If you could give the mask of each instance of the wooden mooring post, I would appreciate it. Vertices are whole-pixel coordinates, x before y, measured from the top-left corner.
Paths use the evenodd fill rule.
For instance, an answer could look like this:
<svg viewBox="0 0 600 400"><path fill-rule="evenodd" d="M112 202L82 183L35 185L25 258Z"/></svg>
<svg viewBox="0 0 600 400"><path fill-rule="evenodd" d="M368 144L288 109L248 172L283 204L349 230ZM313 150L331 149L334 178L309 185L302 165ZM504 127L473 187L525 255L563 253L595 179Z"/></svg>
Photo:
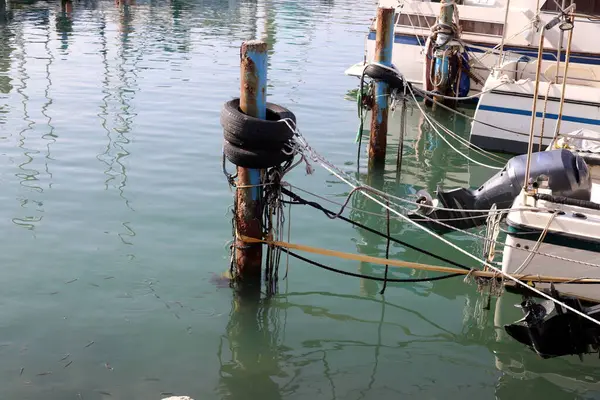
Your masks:
<svg viewBox="0 0 600 400"><path fill-rule="evenodd" d="M376 81L374 85L374 100L373 104L369 146L369 165L383 164L385 159L387 142L388 118L388 106L390 90L388 84L382 81ZM388 66L392 66L392 53L394 37L394 21L395 9L387 7L379 7L377 14L376 39L375 62Z"/></svg>
<svg viewBox="0 0 600 400"><path fill-rule="evenodd" d="M262 170L237 167L238 176L235 211L236 227L237 226L235 255L238 281L257 286L260 291L262 264L262 245L258 243L246 243L239 239L240 235L256 238L262 238L262 220L261 197L262 193L261 182ZM262 41L252 40L243 43L241 49L241 85L240 110L247 115L266 120L267 51L267 44Z"/></svg>
<svg viewBox="0 0 600 400"><path fill-rule="evenodd" d="M450 66L449 51L450 47L447 43L453 38L454 32L450 30L453 25L454 11L454 0L441 0L440 3L441 6L438 21L439 26L444 27L437 33L434 70L434 85L433 90L442 96L434 96L434 103L443 103L455 107L455 101L446 101L444 96L448 95L452 84L455 82L450 82Z"/></svg>

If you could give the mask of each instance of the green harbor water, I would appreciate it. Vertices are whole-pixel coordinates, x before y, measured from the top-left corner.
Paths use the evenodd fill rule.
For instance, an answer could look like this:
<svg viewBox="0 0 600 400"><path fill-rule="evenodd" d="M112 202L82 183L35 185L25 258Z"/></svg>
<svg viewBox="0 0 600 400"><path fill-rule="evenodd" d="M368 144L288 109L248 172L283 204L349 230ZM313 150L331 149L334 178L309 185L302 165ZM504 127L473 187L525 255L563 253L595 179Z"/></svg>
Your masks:
<svg viewBox="0 0 600 400"><path fill-rule="evenodd" d="M131 3L85 0L71 3L15 1L0 9L0 269L3 284L0 293L0 399L160 399L173 394L205 399L525 399L600 399L600 371L575 359L542 360L494 327L495 299L489 312L482 308L486 298L460 278L434 282L390 284L382 296L380 283L333 274L293 259L282 261L278 295L255 304L237 301L232 290L216 278L229 268L232 193L221 169L222 134L218 116L223 102L239 95L239 48L243 40L263 38L269 43L268 100L288 107L296 113L300 130L314 148L345 171L399 196L409 196L418 190L478 185L494 173L460 157L425 123L417 107L409 107L401 175L396 174L399 116L395 113L390 123L390 141L385 173L368 176L363 145L361 165L357 165L355 79L344 75L345 68L362 60L365 35L377 3L372 0L154 0ZM381 238L307 207L291 207L291 242L384 257L386 244ZM342 203L350 188L315 164L315 173L307 176L301 167L285 178L295 186ZM472 261L409 224L392 221L391 235L470 266ZM355 196L348 216L375 229L385 230L384 208ZM383 268L350 261L313 257L339 269L382 276ZM396 259L439 264L437 260L393 243L389 254ZM466 138L470 121L438 111L434 116ZM450 234L446 236L472 254L482 255L482 242L468 235ZM425 277L423 272L393 270L394 278ZM502 299L510 310L521 298L509 294Z"/></svg>

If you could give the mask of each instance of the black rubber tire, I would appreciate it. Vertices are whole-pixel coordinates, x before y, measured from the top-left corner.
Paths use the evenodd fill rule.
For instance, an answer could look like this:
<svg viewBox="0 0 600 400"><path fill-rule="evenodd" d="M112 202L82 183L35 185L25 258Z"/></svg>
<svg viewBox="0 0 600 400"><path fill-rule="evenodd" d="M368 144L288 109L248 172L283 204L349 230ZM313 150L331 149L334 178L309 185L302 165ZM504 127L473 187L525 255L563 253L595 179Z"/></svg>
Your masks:
<svg viewBox="0 0 600 400"><path fill-rule="evenodd" d="M239 108L240 100L237 98L225 103L222 109L220 120L224 130L231 136L236 138L235 143L244 143L245 146L249 146L255 148L260 148L271 143L283 143L287 142L294 136L294 132L289 128L287 123L280 120L291 119L295 125L296 120L295 115L288 109L272 103L267 103L267 119L263 120L245 115Z"/></svg>
<svg viewBox="0 0 600 400"><path fill-rule="evenodd" d="M228 160L235 165L241 167L259 169L264 169L277 166L293 158L293 154L291 155L284 154L281 148L276 150L268 149L249 149L238 147L227 141L224 142L223 150Z"/></svg>
<svg viewBox="0 0 600 400"><path fill-rule="evenodd" d="M223 132L223 136L225 140L233 145L246 149L253 150L280 150L289 141L283 142L278 141L276 142L258 142L258 143L251 141L241 140L231 132L224 130Z"/></svg>
<svg viewBox="0 0 600 400"><path fill-rule="evenodd" d="M404 89L406 82L400 74L383 67L379 65L373 64L369 64L365 69L364 74L372 79L385 82L393 89Z"/></svg>

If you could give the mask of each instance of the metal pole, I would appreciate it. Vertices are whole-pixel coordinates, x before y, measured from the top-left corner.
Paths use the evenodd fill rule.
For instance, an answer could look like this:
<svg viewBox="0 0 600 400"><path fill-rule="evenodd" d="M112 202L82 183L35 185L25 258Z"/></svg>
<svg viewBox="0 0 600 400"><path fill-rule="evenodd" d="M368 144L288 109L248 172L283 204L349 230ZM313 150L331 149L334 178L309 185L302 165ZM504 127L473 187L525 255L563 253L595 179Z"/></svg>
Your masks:
<svg viewBox="0 0 600 400"><path fill-rule="evenodd" d="M563 76L562 89L561 94L561 98L559 106L559 110L557 120L554 136L555 140L558 135L560 130L563 110L566 89L567 75L569 65L569 61L572 43L573 32L573 28L569 31L567 48L566 52L565 69ZM571 23L574 23L574 17L569 17ZM559 72L557 69L557 77Z"/></svg>
<svg viewBox="0 0 600 400"><path fill-rule="evenodd" d="M559 71L560 67L561 57L562 44L564 36L564 32L560 29L559 36L559 37L557 49L557 62L555 79L555 83L558 83ZM561 10L564 10L566 6L566 0L562 0Z"/></svg>
<svg viewBox="0 0 600 400"><path fill-rule="evenodd" d="M374 85L374 93L375 99L372 111L372 115L369 148L369 164L379 164L384 162L386 152L387 140L388 116L388 104L390 91L387 83L380 81L376 81ZM375 62L388 66L392 66L392 53L394 38L394 27L393 20L395 12L395 8L379 7L377 16L376 43Z"/></svg>
<svg viewBox="0 0 600 400"><path fill-rule="evenodd" d="M262 255L262 245L258 243L246 243L239 239L240 235L255 238L262 238L262 228L261 189L260 187L262 171L260 170L237 167L238 176L236 198L236 252L237 277L243 282L257 283L260 290ZM267 49L267 44L262 41L245 41L241 47L241 85L240 108L243 113L257 118L266 119Z"/></svg>
<svg viewBox="0 0 600 400"><path fill-rule="evenodd" d="M510 0L507 0L505 12L505 15L503 28L503 32L500 49L500 52L497 65L500 67L501 66L503 61L505 40L506 40L507 26L508 18L509 14Z"/></svg>
<svg viewBox="0 0 600 400"><path fill-rule="evenodd" d="M530 134L529 138L526 168L524 186L525 191L527 190L529 178L531 161L533 148L533 143L535 124L537 104L538 95L539 87L539 81L542 62L543 52L544 38L546 27L547 26L543 26L540 34L540 38L538 51L538 55L535 85L533 96L532 114L530 124Z"/></svg>

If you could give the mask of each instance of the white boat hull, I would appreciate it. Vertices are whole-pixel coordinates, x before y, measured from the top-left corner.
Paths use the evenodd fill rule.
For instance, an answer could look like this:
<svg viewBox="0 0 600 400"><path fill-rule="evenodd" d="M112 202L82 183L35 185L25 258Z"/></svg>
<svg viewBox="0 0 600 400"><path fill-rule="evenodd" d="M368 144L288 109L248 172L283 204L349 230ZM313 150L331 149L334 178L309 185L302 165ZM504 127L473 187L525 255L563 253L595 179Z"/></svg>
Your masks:
<svg viewBox="0 0 600 400"><path fill-rule="evenodd" d="M513 83L502 84L501 80L490 77L483 91L491 90L480 97L471 131L470 143L487 150L515 154L527 153L532 112L533 97L535 81L520 81ZM596 130L600 129L600 95L597 88L571 85L567 85L565 101L563 108L559 133L568 133L581 129ZM541 81L538 93L538 100L536 108L534 151L538 151L540 140L543 151L554 136L557 126L562 88L561 84L551 84L548 92L548 83ZM546 102L546 93L549 94Z"/></svg>
<svg viewBox="0 0 600 400"><path fill-rule="evenodd" d="M527 274L532 276L531 281L535 282L535 275L559 277L576 280L582 278L600 279L600 268L596 267L600 259L600 210L592 208L543 201L519 195L506 219L508 230L503 251L502 270L508 274ZM556 289L563 295L569 295L600 304L600 287L596 284L562 284L556 284ZM591 202L598 202L599 180L599 166L590 167L592 179ZM548 284L535 283L535 287L539 289L549 288ZM536 251L536 244L541 240L539 246Z"/></svg>
<svg viewBox="0 0 600 400"><path fill-rule="evenodd" d="M586 250L554 244L542 243L538 249L539 253L548 254L555 257L544 255L535 255L526 268L521 273L531 274L534 278L537 275L552 276L577 279L582 277L600 278L600 272L589 266L563 260L566 259L595 264L600 258L600 253L596 250ZM530 253L526 251L519 250L518 248L529 249L535 249L536 240L530 240L508 234L503 256L503 273L514 274L519 267L525 263ZM565 284L561 284L556 287L562 293L593 301L600 301L600 291L597 285ZM549 288L548 284L535 284L538 289Z"/></svg>

